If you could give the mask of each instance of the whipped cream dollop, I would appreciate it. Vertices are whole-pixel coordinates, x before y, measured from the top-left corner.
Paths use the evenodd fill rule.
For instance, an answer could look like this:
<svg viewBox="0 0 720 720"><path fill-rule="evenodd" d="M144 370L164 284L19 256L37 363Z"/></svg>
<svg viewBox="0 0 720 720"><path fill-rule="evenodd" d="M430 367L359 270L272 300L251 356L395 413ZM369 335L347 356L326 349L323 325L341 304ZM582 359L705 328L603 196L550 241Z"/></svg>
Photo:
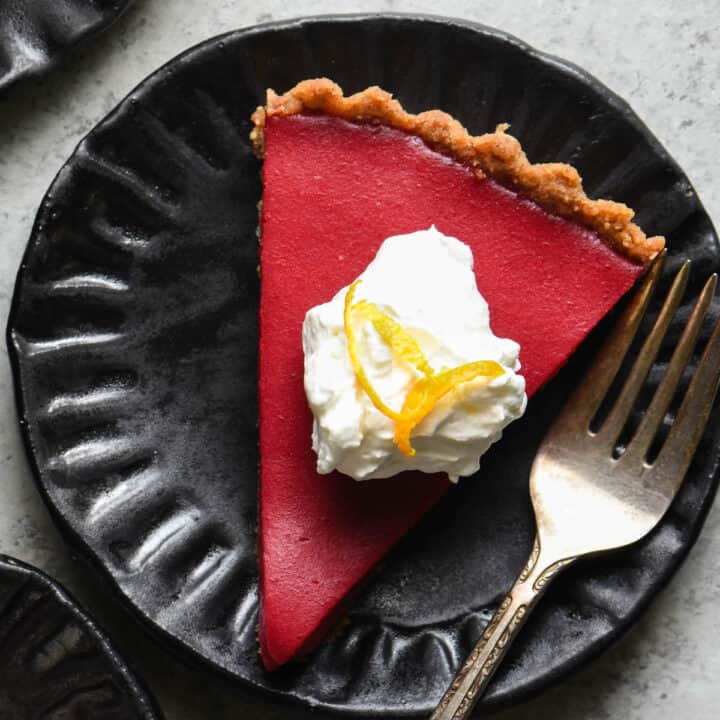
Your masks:
<svg viewBox="0 0 720 720"><path fill-rule="evenodd" d="M343 313L348 286L339 291L331 301L308 310L303 326L304 380L306 395L314 416L312 444L317 456L317 469L322 475L337 470L358 480L389 477L403 471L446 472L452 481L478 471L481 455L501 437L503 428L523 414L526 404L524 377L519 376L518 343L496 337L491 330L488 305L476 287L472 252L467 245L432 228L386 239L354 289L354 301L367 300L396 321L413 337L435 372L486 359L500 364L504 373L488 381L484 376L462 383L441 398L412 433L413 458L401 452L394 441L394 421L378 409L359 382L350 358ZM399 412L419 374L416 369L396 356L369 321L358 327L361 361L367 377L386 405Z"/></svg>

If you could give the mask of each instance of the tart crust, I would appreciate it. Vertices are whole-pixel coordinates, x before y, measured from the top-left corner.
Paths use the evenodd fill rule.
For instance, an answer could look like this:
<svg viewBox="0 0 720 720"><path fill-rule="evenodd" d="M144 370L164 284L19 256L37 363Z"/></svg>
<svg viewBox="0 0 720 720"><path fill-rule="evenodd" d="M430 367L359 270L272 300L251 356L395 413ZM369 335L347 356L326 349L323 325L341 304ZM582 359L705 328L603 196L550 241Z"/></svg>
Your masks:
<svg viewBox="0 0 720 720"><path fill-rule="evenodd" d="M326 78L304 80L283 95L277 95L271 88L267 92L267 105L258 107L252 117L254 125L251 137L257 156L263 157L265 118L303 113L320 113L339 117L352 122L374 122L390 126L419 137L435 150L449 154L460 162L472 168L478 178L490 177L524 195L549 212L574 221L592 230L620 254L637 263L648 265L662 250L666 242L662 236L647 237L638 225L632 222L634 211L623 203L603 199L591 200L584 192L580 175L574 167L563 163L532 164L528 161L519 141L506 132L508 125L499 125L494 132L472 137L462 124L443 111L431 110L416 115L406 112L400 103L388 92L374 86L346 97L339 85Z"/></svg>

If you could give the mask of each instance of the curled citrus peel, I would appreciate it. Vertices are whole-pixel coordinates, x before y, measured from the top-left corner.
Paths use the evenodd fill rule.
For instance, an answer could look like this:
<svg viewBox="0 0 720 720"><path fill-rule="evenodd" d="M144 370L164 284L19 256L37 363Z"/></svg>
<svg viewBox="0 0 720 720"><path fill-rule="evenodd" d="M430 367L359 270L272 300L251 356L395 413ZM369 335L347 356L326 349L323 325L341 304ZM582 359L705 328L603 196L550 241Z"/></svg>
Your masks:
<svg viewBox="0 0 720 720"><path fill-rule="evenodd" d="M355 290L360 281L358 278L349 288L346 295L344 307L344 325L347 338L350 360L358 381L378 410L394 421L399 420L401 416L386 405L371 383L360 360L358 339L355 334L353 322L353 302Z"/></svg>
<svg viewBox="0 0 720 720"><path fill-rule="evenodd" d="M417 342L403 327L387 314L383 312L375 305L364 300L362 300L351 307L351 312L356 312L371 323L381 338L390 348L392 352L425 375L430 375L434 372Z"/></svg>
<svg viewBox="0 0 720 720"><path fill-rule="evenodd" d="M504 373L503 367L495 361L477 361L461 365L451 369L444 368L437 372L433 370L418 343L402 326L375 305L364 300L354 303L355 290L360 282L359 278L348 287L344 307L344 324L351 363L359 383L376 408L395 423L394 441L400 451L408 457L414 457L416 453L410 441L411 433L433 409L439 400L462 384L483 376L488 382ZM386 405L372 384L360 360L359 341L355 329L356 317L371 323L382 340L390 347L391 351L418 371L422 376L411 387L399 413Z"/></svg>
<svg viewBox="0 0 720 720"><path fill-rule="evenodd" d="M482 377L486 378L488 382L504 373L502 366L493 361L476 361L421 378L410 388L403 405L399 419L395 420L394 440L399 450L407 456L414 457L416 453L410 442L410 436L415 427L431 412L440 399L463 383Z"/></svg>

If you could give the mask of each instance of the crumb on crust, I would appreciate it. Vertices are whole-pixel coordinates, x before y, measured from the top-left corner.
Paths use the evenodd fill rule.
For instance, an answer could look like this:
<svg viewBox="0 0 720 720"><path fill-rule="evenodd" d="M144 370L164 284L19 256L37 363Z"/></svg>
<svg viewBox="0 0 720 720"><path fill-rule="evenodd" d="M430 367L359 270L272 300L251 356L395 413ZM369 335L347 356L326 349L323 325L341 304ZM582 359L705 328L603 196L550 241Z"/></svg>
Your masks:
<svg viewBox="0 0 720 720"><path fill-rule="evenodd" d="M374 86L345 98L339 85L326 78L304 80L281 96L268 89L266 106L257 108L252 117L254 125L251 135L256 154L261 158L264 151L264 126L267 117L292 115L304 112L329 114L354 122L378 122L420 137L433 149L446 153L472 168L479 178L488 176L528 197L549 212L574 221L594 231L615 250L634 262L647 265L664 249L665 241L662 236L648 237L632 220L635 212L625 204L608 200L591 200L584 192L580 175L574 167L563 163L532 164L528 160L518 140L506 133L508 124L499 125L494 132L472 137L456 119L439 110L430 110L416 115L406 112L390 93Z"/></svg>

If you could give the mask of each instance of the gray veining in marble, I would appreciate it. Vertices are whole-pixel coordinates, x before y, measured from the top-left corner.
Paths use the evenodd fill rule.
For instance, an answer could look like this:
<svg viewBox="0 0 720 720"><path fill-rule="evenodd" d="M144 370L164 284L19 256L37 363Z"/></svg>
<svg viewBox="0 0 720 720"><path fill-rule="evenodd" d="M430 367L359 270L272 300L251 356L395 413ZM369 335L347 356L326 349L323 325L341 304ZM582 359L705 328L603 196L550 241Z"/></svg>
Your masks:
<svg viewBox="0 0 720 720"><path fill-rule="evenodd" d="M136 5L108 34L77 49L63 66L46 78L19 86L0 102L0 231L4 248L0 261L0 308L4 327L15 275L40 198L60 166L82 136L146 75L187 47L223 31L273 19L330 12L415 11L453 15L496 26L584 67L628 100L688 173L711 215L720 223L720 184L715 180L720 144L720 3L716 0L634 0L446 0L443 4L430 0L297 0L292 4L277 0L254 3L240 0L137 0ZM550 717L554 720L676 720L710 720L717 717L720 704L720 625L717 602L720 595L720 509L715 507L689 560L626 639L580 673L529 704L498 714L499 720L527 720ZM8 363L0 362L0 550L45 568L65 583L99 615L157 694L169 720L279 719L287 716L283 707L242 691L214 676L170 660L109 601L106 590L82 573L57 535L32 483L18 433Z"/></svg>

